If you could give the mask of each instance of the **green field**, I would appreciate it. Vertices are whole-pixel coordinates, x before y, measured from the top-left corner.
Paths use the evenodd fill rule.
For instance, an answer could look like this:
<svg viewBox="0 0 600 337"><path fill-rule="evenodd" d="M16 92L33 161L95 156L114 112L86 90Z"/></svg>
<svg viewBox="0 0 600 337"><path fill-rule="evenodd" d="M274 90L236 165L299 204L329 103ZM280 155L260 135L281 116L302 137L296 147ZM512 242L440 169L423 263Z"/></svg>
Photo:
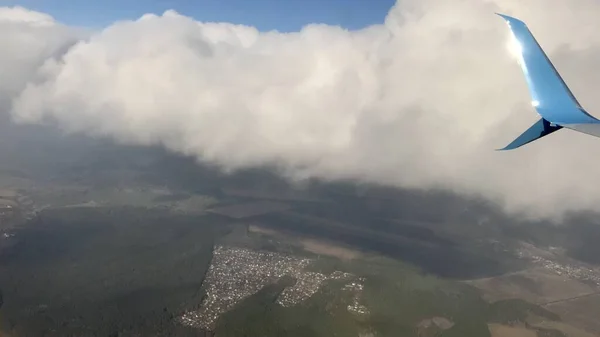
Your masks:
<svg viewBox="0 0 600 337"><path fill-rule="evenodd" d="M198 306L202 298L201 284L212 257L213 242L220 234L221 226L216 226L212 218L178 216L158 211L141 210L133 208L74 208L44 211L18 233L19 243L0 254L0 286L4 292L3 322L1 326L19 336L42 336L53 331L60 336L74 334L80 336L108 336L117 332L121 335L162 331L167 335L174 328L173 317Z"/></svg>

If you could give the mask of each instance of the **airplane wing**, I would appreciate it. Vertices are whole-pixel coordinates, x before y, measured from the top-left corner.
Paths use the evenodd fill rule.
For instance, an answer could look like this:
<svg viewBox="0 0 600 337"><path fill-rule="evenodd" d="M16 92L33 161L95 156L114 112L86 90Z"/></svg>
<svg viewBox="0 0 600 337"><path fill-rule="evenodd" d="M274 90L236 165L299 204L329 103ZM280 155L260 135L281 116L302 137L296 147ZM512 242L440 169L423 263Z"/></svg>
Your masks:
<svg viewBox="0 0 600 337"><path fill-rule="evenodd" d="M547 135L564 127L584 133L600 137L600 121L586 112L581 106L570 90L525 23L518 19L507 15L496 13L506 21L513 37L518 60L527 83L533 106L542 118L502 150L508 150L517 148Z"/></svg>

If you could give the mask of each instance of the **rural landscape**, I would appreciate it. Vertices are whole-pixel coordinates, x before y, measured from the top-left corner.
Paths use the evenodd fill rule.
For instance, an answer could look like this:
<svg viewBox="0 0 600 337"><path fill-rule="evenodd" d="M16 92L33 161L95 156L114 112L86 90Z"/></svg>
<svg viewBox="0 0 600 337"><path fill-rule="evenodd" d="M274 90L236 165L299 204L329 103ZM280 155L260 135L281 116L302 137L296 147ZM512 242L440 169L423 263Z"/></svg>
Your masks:
<svg viewBox="0 0 600 337"><path fill-rule="evenodd" d="M566 226L507 217L491 204L439 191L401 190L352 182L307 181L291 184L267 170L251 170L230 174L155 150L118 148L108 152L106 143L92 152L83 153L76 166L68 161L43 173L3 168L0 196L2 202L0 250L1 336L333 336L562 336L583 337L600 336L598 321L600 302L600 261L596 241L600 234L591 214L575 214ZM110 160L117 155L128 160Z"/></svg>

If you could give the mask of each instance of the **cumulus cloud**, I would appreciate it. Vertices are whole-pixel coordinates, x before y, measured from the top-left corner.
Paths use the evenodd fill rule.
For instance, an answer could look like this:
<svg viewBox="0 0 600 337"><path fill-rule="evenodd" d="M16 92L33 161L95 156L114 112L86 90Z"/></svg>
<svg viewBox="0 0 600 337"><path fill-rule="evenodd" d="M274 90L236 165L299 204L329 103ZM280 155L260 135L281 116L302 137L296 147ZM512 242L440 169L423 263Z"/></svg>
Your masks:
<svg viewBox="0 0 600 337"><path fill-rule="evenodd" d="M81 32L58 23L49 15L30 11L21 7L14 7L10 8L0 7L0 44L2 48L0 55L0 67L1 71L0 84L0 112L8 112L10 100L14 99L24 88L27 83L35 80L38 69L48 58L58 56L66 52L69 46L81 38Z"/></svg>
<svg viewBox="0 0 600 337"><path fill-rule="evenodd" d="M161 15L148 14L134 21L120 21L102 30L85 33L66 27L46 15L17 8L0 8L0 40L5 47L0 64L11 75L0 78L0 94L11 99L10 112L17 123L53 122L67 131L112 138L127 144L157 145L222 166L229 170L266 164L279 166L290 177L350 178L405 187L431 188L440 187L502 201L508 210L555 216L567 210L592 209L600 202L600 160L593 155L600 147L598 139L564 130L514 152L495 152L537 120L519 67L507 51L508 33L502 20L492 13L499 11L524 18L577 96L592 114L600 109L600 102L594 94L600 87L596 69L600 69L599 4L594 0L532 0L525 3L514 0L401 0L392 8L382 24L355 31L320 24L306 25L299 33L260 32L256 28L228 23L203 23L169 10Z"/></svg>

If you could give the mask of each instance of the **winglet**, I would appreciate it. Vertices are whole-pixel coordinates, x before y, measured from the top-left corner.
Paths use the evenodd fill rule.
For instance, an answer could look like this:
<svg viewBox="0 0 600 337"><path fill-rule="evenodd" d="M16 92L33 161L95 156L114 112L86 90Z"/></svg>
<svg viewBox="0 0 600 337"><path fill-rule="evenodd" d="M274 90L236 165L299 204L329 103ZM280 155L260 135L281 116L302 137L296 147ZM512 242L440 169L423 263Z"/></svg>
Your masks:
<svg viewBox="0 0 600 337"><path fill-rule="evenodd" d="M507 146L501 149L497 149L497 151L502 151L515 149L532 142L538 139L548 135L562 128L561 126L553 125L547 121L545 119L541 118L528 129L524 132Z"/></svg>
<svg viewBox="0 0 600 337"><path fill-rule="evenodd" d="M500 13L495 13L506 21L513 38L515 53L524 76L532 99L531 104L542 118L504 148L499 150L508 150L515 149L556 131L563 127L574 128L573 125L600 124L599 120L589 114L583 109L566 84L525 23L519 19Z"/></svg>
<svg viewBox="0 0 600 337"><path fill-rule="evenodd" d="M516 18L509 16L508 15L496 12L495 14L505 19L510 26L511 22L511 21L517 23L524 25L526 24L522 21Z"/></svg>
<svg viewBox="0 0 600 337"><path fill-rule="evenodd" d="M551 123L559 125L572 124L600 123L600 121L587 113L581 106L568 87L525 23L519 19L500 13L495 13L506 21L514 38L515 50L532 99L532 104L540 116Z"/></svg>

